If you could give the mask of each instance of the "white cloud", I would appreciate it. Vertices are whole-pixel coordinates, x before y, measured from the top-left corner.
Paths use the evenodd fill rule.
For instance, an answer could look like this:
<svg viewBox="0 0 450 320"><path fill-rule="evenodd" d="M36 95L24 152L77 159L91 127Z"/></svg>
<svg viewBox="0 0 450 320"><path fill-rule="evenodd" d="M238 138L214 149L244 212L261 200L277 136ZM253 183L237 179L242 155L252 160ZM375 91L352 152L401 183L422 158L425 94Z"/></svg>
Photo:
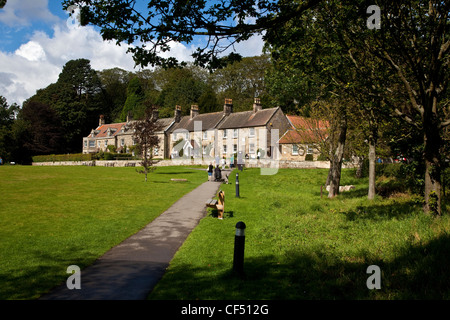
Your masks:
<svg viewBox="0 0 450 320"><path fill-rule="evenodd" d="M124 44L119 46L113 41L103 41L100 33L90 26L81 27L81 26L68 25L67 20L53 16L48 9L48 0L8 0L5 9L9 7L9 11L1 12L0 17L0 22L18 25L25 25L34 19L46 19L53 21L52 34L37 30L32 33L27 42L22 44L15 52L0 52L0 94L6 97L9 104L16 103L20 104L36 93L36 90L44 88L57 81L58 76L64 66L69 60L82 58L89 59L94 70L101 70L116 67L131 71L135 70L135 65L131 54L127 54L128 45ZM257 35L244 42L237 44L228 51L236 51L245 56L253 56L261 54L263 43L262 36ZM160 53L164 57L174 56L180 61L192 61L192 53L197 49L195 44L188 47L180 43L172 42L170 52Z"/></svg>
<svg viewBox="0 0 450 320"><path fill-rule="evenodd" d="M16 103L20 104L36 93L36 90L46 87L50 84L56 82L61 69L69 60L83 58L91 60L91 67L97 70L117 67L127 70L133 70L134 62L130 54L126 54L127 46L118 46L112 42L104 42L99 33L91 27L68 28L65 21L61 21L53 26L53 36L41 31L34 32L28 42L23 44L14 53L0 52L0 68L2 72L0 80L4 80L0 86L0 94L6 97L9 104Z"/></svg>
<svg viewBox="0 0 450 320"><path fill-rule="evenodd" d="M45 60L46 56L45 52L41 45L38 43L34 41L29 41L29 42L20 46L20 48L15 51L15 54L24 58L30 61L40 61Z"/></svg>
<svg viewBox="0 0 450 320"><path fill-rule="evenodd" d="M12 27L28 26L34 21L40 20L41 21L45 21L48 23L53 23L58 21L58 17L57 17L50 12L48 8L48 0L8 0L5 6L0 12L0 22Z"/></svg>

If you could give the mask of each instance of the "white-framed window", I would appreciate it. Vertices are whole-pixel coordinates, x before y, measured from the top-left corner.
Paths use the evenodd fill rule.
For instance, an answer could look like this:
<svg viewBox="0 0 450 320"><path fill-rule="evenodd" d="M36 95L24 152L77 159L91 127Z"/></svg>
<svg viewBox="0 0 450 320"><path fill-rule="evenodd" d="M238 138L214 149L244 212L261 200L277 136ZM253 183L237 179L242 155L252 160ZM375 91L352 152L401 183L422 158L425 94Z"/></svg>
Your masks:
<svg viewBox="0 0 450 320"><path fill-rule="evenodd" d="M227 129L224 129L223 132L223 138L226 139L227 137Z"/></svg>
<svg viewBox="0 0 450 320"><path fill-rule="evenodd" d="M313 154L314 150L313 146L311 145L307 145L307 152L305 153L309 154Z"/></svg>
<svg viewBox="0 0 450 320"><path fill-rule="evenodd" d="M203 134L203 139L207 139L208 137L207 131L204 131Z"/></svg>
<svg viewBox="0 0 450 320"><path fill-rule="evenodd" d="M108 140L105 140L104 142L104 146L107 147L108 145Z"/></svg>
<svg viewBox="0 0 450 320"><path fill-rule="evenodd" d="M250 143L249 146L249 152L250 154L254 154L255 152L255 145L254 143Z"/></svg>
<svg viewBox="0 0 450 320"><path fill-rule="evenodd" d="M238 129L233 129L233 138L238 138Z"/></svg>
<svg viewBox="0 0 450 320"><path fill-rule="evenodd" d="M249 135L250 137L254 137L255 135L255 128L249 128Z"/></svg>
<svg viewBox="0 0 450 320"><path fill-rule="evenodd" d="M90 147L94 148L95 146L95 140L89 140L89 147Z"/></svg>
<svg viewBox="0 0 450 320"><path fill-rule="evenodd" d="M159 149L157 148L159 147L154 147L153 151L154 149L154 155L157 156L158 156Z"/></svg>
<svg viewBox="0 0 450 320"><path fill-rule="evenodd" d="M238 149L237 144L233 144L233 153L237 153Z"/></svg>
<svg viewBox="0 0 450 320"><path fill-rule="evenodd" d="M227 145L223 145L223 154L226 154L227 152Z"/></svg>
<svg viewBox="0 0 450 320"><path fill-rule="evenodd" d="M87 148L87 140L84 140L84 147Z"/></svg>
<svg viewBox="0 0 450 320"><path fill-rule="evenodd" d="M296 155L300 154L298 152L298 145L294 144L292 146L292 155Z"/></svg>
<svg viewBox="0 0 450 320"><path fill-rule="evenodd" d="M121 146L124 146L125 144L125 140L123 139L122 138L120 142Z"/></svg>

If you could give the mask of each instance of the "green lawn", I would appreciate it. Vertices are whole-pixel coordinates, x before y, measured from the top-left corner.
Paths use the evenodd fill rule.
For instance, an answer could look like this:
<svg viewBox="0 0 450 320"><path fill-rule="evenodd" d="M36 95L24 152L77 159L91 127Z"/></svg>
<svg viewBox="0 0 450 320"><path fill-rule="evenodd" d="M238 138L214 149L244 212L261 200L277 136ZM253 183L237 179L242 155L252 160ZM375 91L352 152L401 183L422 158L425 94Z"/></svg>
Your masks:
<svg viewBox="0 0 450 320"><path fill-rule="evenodd" d="M230 176L231 184L221 186L226 193L225 220L216 219L212 213L200 222L177 253L165 275L150 295L149 299L347 299L450 299L450 276L448 270L450 263L450 219L448 214L439 219L422 214L420 198L413 196L403 195L388 199L378 197L370 202L366 199L367 179L355 179L353 170L344 170L342 184L354 184L357 188L332 200L320 196L320 184L326 180L327 170L306 170L284 169L271 176L260 175L259 169L249 169L239 173L241 198L235 198L234 171ZM241 279L232 272L235 226L238 221L246 222L245 278ZM372 264L381 268L381 290L368 290L366 283L368 278L367 269Z"/></svg>
<svg viewBox="0 0 450 320"><path fill-rule="evenodd" d="M68 266L74 264L82 268L89 265L105 252L142 228L160 214L184 194L190 191L206 180L206 172L182 167L160 167L149 176L149 183L144 183L144 176L137 173L134 168L76 167L46 167L0 166L0 299L34 299L54 286L65 281L69 275L65 272ZM188 179L188 182L170 182L173 177Z"/></svg>

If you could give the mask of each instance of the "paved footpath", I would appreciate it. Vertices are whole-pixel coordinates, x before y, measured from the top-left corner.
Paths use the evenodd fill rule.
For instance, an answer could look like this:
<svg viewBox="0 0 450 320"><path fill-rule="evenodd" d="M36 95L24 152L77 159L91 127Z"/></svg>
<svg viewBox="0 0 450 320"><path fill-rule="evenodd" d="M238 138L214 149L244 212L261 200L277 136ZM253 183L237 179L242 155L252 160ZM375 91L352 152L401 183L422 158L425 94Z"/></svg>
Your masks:
<svg viewBox="0 0 450 320"><path fill-rule="evenodd" d="M206 215L206 200L215 196L220 186L220 182L205 182L192 191L181 198L166 211L137 233L128 238L102 256L92 265L81 271L81 289L68 289L65 283L39 298L46 300L144 300L164 273L175 253L198 223Z"/></svg>

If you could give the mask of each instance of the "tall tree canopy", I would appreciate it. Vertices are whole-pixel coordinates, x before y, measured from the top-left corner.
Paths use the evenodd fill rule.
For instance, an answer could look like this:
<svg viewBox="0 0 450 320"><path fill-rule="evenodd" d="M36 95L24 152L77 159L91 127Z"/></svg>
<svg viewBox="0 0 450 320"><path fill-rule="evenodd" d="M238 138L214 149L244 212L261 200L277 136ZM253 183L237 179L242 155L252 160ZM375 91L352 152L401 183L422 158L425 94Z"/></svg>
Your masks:
<svg viewBox="0 0 450 320"><path fill-rule="evenodd" d="M170 50L171 42L192 43L197 36L206 37L205 45L197 50L193 55L197 63L214 69L219 67L228 60L218 59L218 54L222 53L235 43L246 40L252 35L281 25L286 21L297 17L304 11L318 3L321 0L287 1L260 0L218 1L192 0L188 1L170 0L150 0L144 4L137 1L121 0L64 0L64 10L73 5L81 6L81 21L83 25L92 24L100 27L102 36L106 40L113 40L135 45L128 50L133 53L136 63L142 66L153 65L173 66L179 63L174 57L162 58L160 53ZM240 56L230 55L231 60Z"/></svg>

